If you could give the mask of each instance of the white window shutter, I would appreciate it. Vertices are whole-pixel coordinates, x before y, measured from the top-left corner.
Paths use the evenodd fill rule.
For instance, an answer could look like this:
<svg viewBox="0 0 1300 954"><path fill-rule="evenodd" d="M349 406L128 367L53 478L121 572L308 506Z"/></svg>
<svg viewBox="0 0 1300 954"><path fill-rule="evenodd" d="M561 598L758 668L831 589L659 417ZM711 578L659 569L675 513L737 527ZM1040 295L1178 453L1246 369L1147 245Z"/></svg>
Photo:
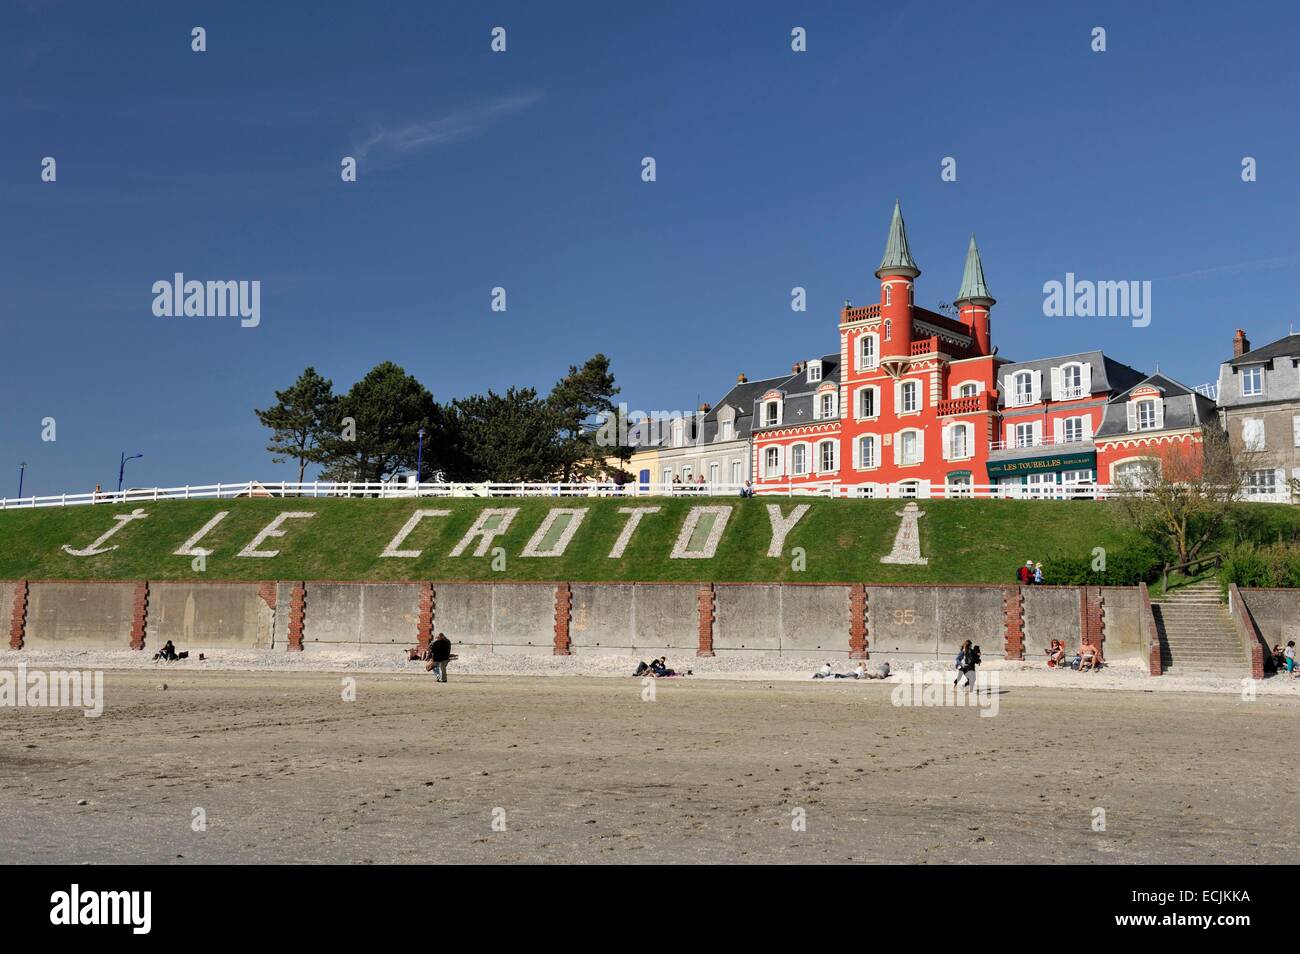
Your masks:
<svg viewBox="0 0 1300 954"><path fill-rule="evenodd" d="M901 451L902 443L901 434L896 434L892 443L893 449L893 461L896 466L901 463Z"/></svg>
<svg viewBox="0 0 1300 954"><path fill-rule="evenodd" d="M1091 416L1086 415L1081 418L1081 437L1083 441L1089 441L1093 440L1092 420Z"/></svg>
<svg viewBox="0 0 1300 954"><path fill-rule="evenodd" d="M924 461L924 454L925 450L924 445L924 433L918 430L916 433L917 461L920 462Z"/></svg>
<svg viewBox="0 0 1300 954"><path fill-rule="evenodd" d="M1041 401L1042 385L1042 372L1039 370L1033 370L1031 378L1031 403L1037 403Z"/></svg>
<svg viewBox="0 0 1300 954"><path fill-rule="evenodd" d="M1059 400L1062 392L1062 369L1054 366L1050 369L1051 385L1051 396L1053 400Z"/></svg>
<svg viewBox="0 0 1300 954"><path fill-rule="evenodd" d="M852 441L853 467L857 468L861 466L861 455L860 451L861 439L859 438Z"/></svg>
<svg viewBox="0 0 1300 954"><path fill-rule="evenodd" d="M1043 432L1043 422L1039 420L1034 421L1032 426L1033 436L1033 444L1037 446L1042 444Z"/></svg>
<svg viewBox="0 0 1300 954"><path fill-rule="evenodd" d="M1137 402L1129 401L1126 408L1127 414L1127 428L1129 432L1133 432L1137 430Z"/></svg>
<svg viewBox="0 0 1300 954"><path fill-rule="evenodd" d="M982 393L986 390L984 381L980 381L976 383L976 394Z"/></svg>
<svg viewBox="0 0 1300 954"><path fill-rule="evenodd" d="M894 412L896 415L902 413L903 409L902 396L902 381L895 381L894 386Z"/></svg>
<svg viewBox="0 0 1300 954"><path fill-rule="evenodd" d="M1155 419L1155 428L1160 429L1164 427L1164 401L1160 399L1156 399L1154 403Z"/></svg>
<svg viewBox="0 0 1300 954"><path fill-rule="evenodd" d="M1015 406L1017 400L1012 377L1008 375L1002 379L1002 392L1004 402L1009 406Z"/></svg>
<svg viewBox="0 0 1300 954"><path fill-rule="evenodd" d="M1063 429L1064 421L1060 418L1053 419L1053 444L1061 444L1063 437Z"/></svg>
<svg viewBox="0 0 1300 954"><path fill-rule="evenodd" d="M959 395L959 386L955 384L950 386L950 399L956 399Z"/></svg>
<svg viewBox="0 0 1300 954"><path fill-rule="evenodd" d="M951 443L951 434L953 429L953 425L945 425L942 429L941 436L942 444L941 451L941 455L944 460L950 459Z"/></svg>
<svg viewBox="0 0 1300 954"><path fill-rule="evenodd" d="M1083 395L1087 396L1091 394L1092 376L1092 367L1090 362L1086 362L1082 364L1081 373L1081 384Z"/></svg>

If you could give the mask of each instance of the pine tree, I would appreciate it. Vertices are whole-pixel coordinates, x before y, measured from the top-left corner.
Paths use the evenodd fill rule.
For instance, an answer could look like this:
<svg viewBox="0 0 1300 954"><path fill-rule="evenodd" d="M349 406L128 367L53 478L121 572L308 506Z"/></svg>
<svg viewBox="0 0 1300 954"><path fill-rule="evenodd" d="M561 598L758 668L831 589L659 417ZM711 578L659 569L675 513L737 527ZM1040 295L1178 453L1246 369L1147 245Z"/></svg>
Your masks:
<svg viewBox="0 0 1300 954"><path fill-rule="evenodd" d="M288 389L275 392L276 404L264 410L255 409L255 413L262 424L273 431L267 448L276 464L294 461L298 462L298 482L302 483L307 464L322 461L320 441L332 417L336 398L332 390L332 381L319 375L313 367L307 367Z"/></svg>

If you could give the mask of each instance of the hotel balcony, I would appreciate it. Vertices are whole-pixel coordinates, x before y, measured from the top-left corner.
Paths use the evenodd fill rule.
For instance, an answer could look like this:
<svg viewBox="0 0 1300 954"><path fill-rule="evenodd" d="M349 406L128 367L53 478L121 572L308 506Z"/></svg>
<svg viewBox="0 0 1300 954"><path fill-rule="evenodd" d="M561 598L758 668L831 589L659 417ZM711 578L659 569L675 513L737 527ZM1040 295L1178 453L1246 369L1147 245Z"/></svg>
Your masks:
<svg viewBox="0 0 1300 954"><path fill-rule="evenodd" d="M939 416L968 414L995 411L995 402L991 393L986 390L975 395L941 400L937 402L937 412Z"/></svg>

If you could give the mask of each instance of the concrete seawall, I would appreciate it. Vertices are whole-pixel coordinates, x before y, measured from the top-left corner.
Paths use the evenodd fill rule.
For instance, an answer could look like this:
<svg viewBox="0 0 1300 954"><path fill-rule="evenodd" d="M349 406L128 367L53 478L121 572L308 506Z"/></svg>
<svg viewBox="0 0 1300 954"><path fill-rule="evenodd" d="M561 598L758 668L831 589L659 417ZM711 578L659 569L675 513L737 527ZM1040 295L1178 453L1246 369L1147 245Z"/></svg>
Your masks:
<svg viewBox="0 0 1300 954"><path fill-rule="evenodd" d="M152 652L168 640L193 653L229 648L290 650L350 646L410 647L440 631L466 649L506 653L655 655L769 655L838 659L864 655L903 663L948 658L965 638L980 645L985 658L1041 659L1052 638L1076 648L1086 633L1101 633L1104 657L1113 663L1143 658L1137 588L1038 587L955 585L548 583L156 582L93 582L0 580L0 608L13 648L136 648ZM1269 643L1293 637L1300 629L1295 591L1242 590Z"/></svg>

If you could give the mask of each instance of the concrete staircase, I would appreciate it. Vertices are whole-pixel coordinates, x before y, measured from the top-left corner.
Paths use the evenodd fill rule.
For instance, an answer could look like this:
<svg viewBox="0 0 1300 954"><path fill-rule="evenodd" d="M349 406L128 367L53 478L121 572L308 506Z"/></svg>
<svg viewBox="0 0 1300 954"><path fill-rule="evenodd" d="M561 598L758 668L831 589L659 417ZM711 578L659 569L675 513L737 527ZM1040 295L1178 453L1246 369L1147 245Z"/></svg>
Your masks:
<svg viewBox="0 0 1300 954"><path fill-rule="evenodd" d="M1152 602L1153 613L1160 641L1161 661L1164 672L1171 675L1214 675L1240 677L1250 675L1250 664L1227 608L1221 601L1218 583L1202 582L1179 588L1161 600Z"/></svg>

